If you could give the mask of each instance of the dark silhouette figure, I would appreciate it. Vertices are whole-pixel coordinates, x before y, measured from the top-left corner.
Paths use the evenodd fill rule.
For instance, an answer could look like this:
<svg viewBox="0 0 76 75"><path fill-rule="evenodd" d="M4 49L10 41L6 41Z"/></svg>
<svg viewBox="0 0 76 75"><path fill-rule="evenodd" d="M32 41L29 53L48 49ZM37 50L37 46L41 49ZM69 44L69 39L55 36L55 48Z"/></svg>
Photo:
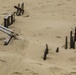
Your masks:
<svg viewBox="0 0 76 75"><path fill-rule="evenodd" d="M57 47L56 52L57 54L59 51L59 47Z"/></svg>
<svg viewBox="0 0 76 75"><path fill-rule="evenodd" d="M48 50L48 45L46 43L46 49L45 50L43 59L46 60L46 57L49 51Z"/></svg>

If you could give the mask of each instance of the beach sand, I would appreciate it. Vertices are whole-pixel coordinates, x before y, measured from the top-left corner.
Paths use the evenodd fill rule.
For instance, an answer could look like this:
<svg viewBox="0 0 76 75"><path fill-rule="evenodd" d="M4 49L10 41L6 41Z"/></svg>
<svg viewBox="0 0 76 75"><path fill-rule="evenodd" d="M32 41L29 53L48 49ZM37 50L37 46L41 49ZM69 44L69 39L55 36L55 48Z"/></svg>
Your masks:
<svg viewBox="0 0 76 75"><path fill-rule="evenodd" d="M3 24L3 19L6 15L16 11L17 10L13 7L16 5L17 7L18 3L22 4L23 2L25 5L25 11L24 15L20 16L16 16L16 20L14 24L9 27L12 30L19 34L18 39L12 39L8 45L6 46L2 45L4 44L3 40L9 36L2 32L0 32L0 75L76 75L76 49L69 49L69 47L66 51L64 48L65 42L65 37L68 36L68 45L70 41L69 42L70 31L75 29L76 23L76 0L6 0L0 0L0 24ZM48 43L49 53L47 56L47 60L45 62L43 59L44 52L46 47L46 43L47 45ZM59 47L59 51L57 54L56 51L57 47Z"/></svg>

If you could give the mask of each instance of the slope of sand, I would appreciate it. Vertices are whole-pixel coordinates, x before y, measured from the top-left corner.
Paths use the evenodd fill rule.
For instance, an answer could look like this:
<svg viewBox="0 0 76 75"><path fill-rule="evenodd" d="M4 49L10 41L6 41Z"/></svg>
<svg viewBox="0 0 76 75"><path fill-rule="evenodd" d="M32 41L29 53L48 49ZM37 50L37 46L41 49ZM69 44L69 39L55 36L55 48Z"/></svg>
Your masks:
<svg viewBox="0 0 76 75"><path fill-rule="evenodd" d="M64 48L65 40L65 36L68 36L69 39L69 32L72 30L74 30L74 28L76 25L76 0L39 0L4 0L0 0L0 24L3 24L3 20L4 16L13 12L17 10L15 8L14 10L14 5L18 5L18 3L23 3L24 1L25 7L25 14L22 16L16 16L16 21L12 26L8 27L13 30L17 33L19 34L18 39L16 40L11 40L11 41L8 46L4 46L3 44L3 40L7 37L8 37L7 35L1 32L0 33L0 75L76 75L76 50L70 49L65 50ZM46 45L47 43L49 47L49 54L47 55L47 59L45 62L43 59L44 52ZM56 49L58 46L60 50L59 53L56 53ZM29 17L26 16L29 15Z"/></svg>

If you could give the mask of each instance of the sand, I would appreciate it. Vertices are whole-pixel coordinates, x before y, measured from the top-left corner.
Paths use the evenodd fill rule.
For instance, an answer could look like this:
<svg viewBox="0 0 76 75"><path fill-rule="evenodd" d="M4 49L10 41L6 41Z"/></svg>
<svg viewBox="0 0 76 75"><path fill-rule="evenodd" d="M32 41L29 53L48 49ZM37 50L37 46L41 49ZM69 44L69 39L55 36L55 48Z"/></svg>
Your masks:
<svg viewBox="0 0 76 75"><path fill-rule="evenodd" d="M3 19L6 15L16 11L16 10L14 7L14 5L18 5L19 2L20 4L24 2L25 6L25 11L24 15L20 16L16 16L16 22L12 25L9 28L13 30L14 31L19 34L18 39L13 40L13 38L7 47L3 45L4 44L3 40L7 37L9 36L2 32L0 32L0 75L76 75L76 49L69 49L69 47L66 51L64 48L65 42L65 38L67 35L69 40L70 31L75 29L76 23L76 0L6 0L0 0L0 24L3 24ZM45 62L43 59L44 51L46 47L46 43L47 45L48 43L49 53L47 56L47 60ZM56 53L56 50L58 46L59 48L59 53ZM28 15L30 16L27 16Z"/></svg>

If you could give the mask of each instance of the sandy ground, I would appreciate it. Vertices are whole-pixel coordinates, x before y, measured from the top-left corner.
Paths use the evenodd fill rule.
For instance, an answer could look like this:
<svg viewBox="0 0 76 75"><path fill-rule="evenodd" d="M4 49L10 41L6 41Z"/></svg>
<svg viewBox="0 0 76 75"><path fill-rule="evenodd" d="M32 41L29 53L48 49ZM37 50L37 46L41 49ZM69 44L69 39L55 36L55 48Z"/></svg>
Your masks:
<svg viewBox="0 0 76 75"><path fill-rule="evenodd" d="M25 6L25 14L22 16L16 16L16 22L12 25L9 28L13 30L17 33L19 34L18 39L16 40L11 40L11 41L8 46L4 46L3 44L4 44L3 40L8 36L2 32L0 32L0 75L76 75L76 50L70 49L65 50L64 47L65 42L65 38L67 35L69 39L69 34L71 30L74 30L74 28L76 25L76 0L0 0L0 24L3 24L3 20L4 16L13 12L17 10L14 7L14 5L18 5L19 2L20 4L24 2ZM46 44L48 44L49 50L49 54L47 55L47 59L45 62L43 59L44 51L46 47ZM56 53L56 49L58 46L60 50L59 53ZM29 17L26 16L29 15Z"/></svg>

